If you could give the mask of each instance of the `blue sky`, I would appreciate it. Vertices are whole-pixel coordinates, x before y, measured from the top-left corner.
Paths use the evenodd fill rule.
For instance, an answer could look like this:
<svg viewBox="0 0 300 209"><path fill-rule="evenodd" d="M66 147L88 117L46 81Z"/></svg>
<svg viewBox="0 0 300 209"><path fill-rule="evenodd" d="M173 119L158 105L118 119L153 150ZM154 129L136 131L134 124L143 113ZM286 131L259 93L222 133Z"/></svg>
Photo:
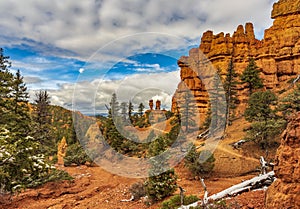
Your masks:
<svg viewBox="0 0 300 209"><path fill-rule="evenodd" d="M215 34L220 32L233 33L238 25L251 21L254 25L256 37L262 39L263 31L273 23L270 17L272 5L276 0L253 0L249 1L241 0L189 0L183 1L175 0L171 1L151 0L93 0L79 1L67 0L63 1L57 0L49 1L27 0L22 1L13 0L9 1L0 1L0 47L4 48L6 55L10 56L13 65L12 70L20 69L32 96L37 89L47 89L52 97L52 104L60 105L71 109L75 108L89 114L93 112L93 107L99 106L100 111L104 111L104 105L109 99L112 92L118 92L122 86L121 98L147 102L148 99L157 98L163 101L166 108L170 107L172 95L179 81L179 74L176 60L182 55L187 55L190 48L198 46L202 33L208 30L213 30ZM145 97L140 99L141 91L145 91ZM128 91L131 95L124 94L124 90ZM131 92L132 88L137 90Z"/></svg>

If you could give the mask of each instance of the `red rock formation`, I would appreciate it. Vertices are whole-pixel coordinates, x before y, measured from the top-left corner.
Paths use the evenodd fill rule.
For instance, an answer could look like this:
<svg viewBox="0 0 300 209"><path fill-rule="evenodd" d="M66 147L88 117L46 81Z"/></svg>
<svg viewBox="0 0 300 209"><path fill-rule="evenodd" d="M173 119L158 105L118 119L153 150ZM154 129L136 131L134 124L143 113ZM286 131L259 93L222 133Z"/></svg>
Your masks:
<svg viewBox="0 0 300 209"><path fill-rule="evenodd" d="M149 104L150 110L153 110L153 100L151 100L153 99L149 100Z"/></svg>
<svg viewBox="0 0 300 209"><path fill-rule="evenodd" d="M156 107L155 108L156 110L160 110L161 108L161 102L162 101L158 100L156 102Z"/></svg>
<svg viewBox="0 0 300 209"><path fill-rule="evenodd" d="M278 179L268 188L266 199L266 206L271 209L275 208L279 208L283 209L288 208L300 208L300 163L299 159L300 155L300 111L291 121L290 121L286 130L282 136L281 144L277 152L275 170L275 174Z"/></svg>
<svg viewBox="0 0 300 209"><path fill-rule="evenodd" d="M261 72L261 76L264 81L265 88L270 89L277 90L284 87L288 81L300 73L300 0L282 0L274 4L272 14L274 21L273 26L265 30L265 32L263 40L256 40L254 33L254 29L252 23L246 23L245 27L241 25L239 25L233 35L221 33L214 35L212 31L208 31L203 34L199 48L190 49L189 56L183 56L178 60L178 64L181 69L181 82L178 86L178 91L175 93L171 110L176 111L181 98L180 95L183 90L187 88L191 90L195 97L200 114L206 112L208 104L208 95L206 91L207 87L200 78L204 71L209 71L210 67L208 61L217 69L221 70L221 75L225 76L229 61L233 59L236 72L241 74L248 64L249 56L254 58ZM243 112L248 95L241 84L239 88L239 98L242 102L238 110L238 114Z"/></svg>

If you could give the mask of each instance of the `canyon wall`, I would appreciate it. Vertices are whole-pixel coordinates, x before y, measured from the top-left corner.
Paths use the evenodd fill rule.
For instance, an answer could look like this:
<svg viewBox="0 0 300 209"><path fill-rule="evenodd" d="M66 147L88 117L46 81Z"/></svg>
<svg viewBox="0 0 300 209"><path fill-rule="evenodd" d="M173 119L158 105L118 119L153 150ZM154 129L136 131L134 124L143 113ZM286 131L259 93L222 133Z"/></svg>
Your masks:
<svg viewBox="0 0 300 209"><path fill-rule="evenodd" d="M271 209L276 208L300 208L300 158L299 160L300 152L300 111L289 123L286 129L282 135L281 144L277 151L274 171L277 178L275 182L268 188L266 198L266 207Z"/></svg>
<svg viewBox="0 0 300 209"><path fill-rule="evenodd" d="M221 33L215 35L212 31L207 31L202 35L200 47L191 49L188 56L183 56L178 60L178 64L181 69L181 80L173 99L172 110L177 111L180 107L183 92L188 89L192 92L196 103L200 113L206 113L209 102L207 90L208 86L203 80L208 71L212 72L211 65L216 69L218 69L223 77L226 73L230 59L233 60L235 71L241 74L248 64L250 57L254 58L258 67L261 72L260 75L263 80L265 88L274 90L275 92L286 87L288 82L300 74L300 0L281 0L273 5L273 9L271 17L274 19L273 24L270 28L265 30L264 37L262 40L255 39L253 23L246 23L245 26L239 25L233 35ZM239 106L237 114L242 114L248 97L249 96L243 85L238 85L238 93L241 103Z"/></svg>

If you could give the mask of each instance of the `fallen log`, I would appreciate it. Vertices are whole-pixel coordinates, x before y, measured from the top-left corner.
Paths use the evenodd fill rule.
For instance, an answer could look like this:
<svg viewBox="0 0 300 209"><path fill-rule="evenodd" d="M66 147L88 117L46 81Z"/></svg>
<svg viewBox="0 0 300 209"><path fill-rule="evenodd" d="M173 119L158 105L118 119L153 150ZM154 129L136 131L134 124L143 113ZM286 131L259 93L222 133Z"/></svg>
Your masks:
<svg viewBox="0 0 300 209"><path fill-rule="evenodd" d="M241 189L246 188L251 190L263 187L266 184L263 184L267 181L269 186L269 179L273 179L275 174L274 171L272 171L268 173L263 175L257 176L249 180L247 180L241 183L228 188L216 194L214 194L209 197L208 196L208 200L213 200L213 201L221 199L228 196L233 196L238 194L242 191L246 191Z"/></svg>
<svg viewBox="0 0 300 209"><path fill-rule="evenodd" d="M207 130L206 130L197 136L198 139L205 138L206 138L207 134L208 136L209 130L208 128Z"/></svg>
<svg viewBox="0 0 300 209"><path fill-rule="evenodd" d="M275 175L274 171L272 171L268 173L263 175L257 176L249 180L247 180L243 182L228 188L218 193L212 195L206 198L203 199L206 199L200 202L196 202L186 206L182 206L178 209L188 209L193 206L194 207L198 205L202 205L203 206L207 205L207 202L219 200L223 198L237 195L241 193L255 189L261 188L265 186L269 186L274 180L275 179L274 175Z"/></svg>

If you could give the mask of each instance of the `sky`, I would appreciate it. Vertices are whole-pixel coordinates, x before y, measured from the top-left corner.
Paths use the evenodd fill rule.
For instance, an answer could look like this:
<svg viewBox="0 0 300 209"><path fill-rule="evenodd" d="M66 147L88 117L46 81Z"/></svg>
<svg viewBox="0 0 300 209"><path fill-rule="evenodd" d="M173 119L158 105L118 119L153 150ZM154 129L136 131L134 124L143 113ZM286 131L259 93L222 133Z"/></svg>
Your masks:
<svg viewBox="0 0 300 209"><path fill-rule="evenodd" d="M212 29L215 34L222 32L233 34L238 25L251 21L254 25L256 39L262 39L264 31L272 25L271 12L274 0L178 0L87 0L83 1L65 0L22 0L0 0L0 47L4 48L4 53L9 56L12 63L12 71L21 70L33 101L35 92L41 89L49 92L52 104L62 106L69 109L78 110L86 114L100 114L106 111L105 104L109 104L111 94L115 92L120 101L133 101L136 107L141 102L147 105L149 99L161 99L163 108L169 109L171 104L171 98L180 80L180 75L176 60L183 55L188 55L189 49L199 46L202 33Z"/></svg>

